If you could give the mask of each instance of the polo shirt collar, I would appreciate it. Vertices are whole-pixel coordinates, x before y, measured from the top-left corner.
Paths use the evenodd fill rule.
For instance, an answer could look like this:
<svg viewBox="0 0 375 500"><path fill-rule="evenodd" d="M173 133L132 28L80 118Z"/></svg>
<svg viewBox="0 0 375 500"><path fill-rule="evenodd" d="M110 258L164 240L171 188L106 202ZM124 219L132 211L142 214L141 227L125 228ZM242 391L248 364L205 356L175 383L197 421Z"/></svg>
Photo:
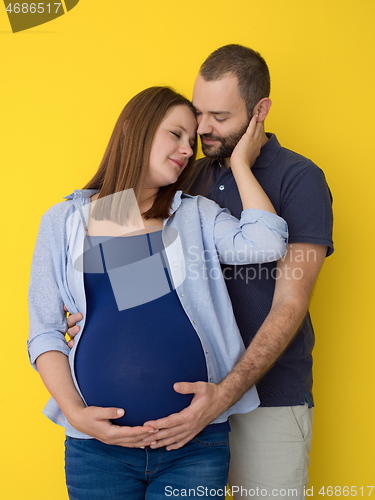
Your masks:
<svg viewBox="0 0 375 500"><path fill-rule="evenodd" d="M277 139L275 134L269 133L266 134L269 139L265 145L261 148L261 153L255 162L253 168L267 168L273 161L279 152L281 147L281 146Z"/></svg>

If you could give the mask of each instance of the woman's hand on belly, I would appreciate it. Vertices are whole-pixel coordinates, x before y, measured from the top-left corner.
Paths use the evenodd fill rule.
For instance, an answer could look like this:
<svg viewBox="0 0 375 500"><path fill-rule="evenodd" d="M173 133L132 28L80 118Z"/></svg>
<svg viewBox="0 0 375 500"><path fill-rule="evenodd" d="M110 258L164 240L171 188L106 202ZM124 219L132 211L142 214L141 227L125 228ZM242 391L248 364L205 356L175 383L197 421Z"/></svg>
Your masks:
<svg viewBox="0 0 375 500"><path fill-rule="evenodd" d="M145 447L143 440L147 437L155 430L151 425L134 427L118 426L111 423L109 419L116 419L122 417L125 413L124 409L112 407L98 407L92 406L86 407L79 394L73 382L68 358L64 353L57 351L47 351L39 356L36 361L37 368L42 379L50 393L57 403L69 422L75 429L101 441L105 443L127 447Z"/></svg>
<svg viewBox="0 0 375 500"><path fill-rule="evenodd" d="M154 432L154 428L150 426L143 426L131 427L114 425L109 421L121 417L125 414L124 410L116 408L106 408L91 406L82 408L82 407L76 409L68 415L66 415L70 423L75 429L96 439L106 444L127 447L145 447L144 439Z"/></svg>

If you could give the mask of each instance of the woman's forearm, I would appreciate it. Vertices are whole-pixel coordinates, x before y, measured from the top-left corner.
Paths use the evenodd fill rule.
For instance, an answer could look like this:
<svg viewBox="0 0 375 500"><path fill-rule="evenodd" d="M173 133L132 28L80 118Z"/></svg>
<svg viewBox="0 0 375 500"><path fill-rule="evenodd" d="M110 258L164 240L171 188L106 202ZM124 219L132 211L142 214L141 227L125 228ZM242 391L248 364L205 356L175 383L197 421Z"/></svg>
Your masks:
<svg viewBox="0 0 375 500"><path fill-rule="evenodd" d="M242 162L238 161L237 163L232 165L232 169L240 195L243 207L243 209L253 208L260 209L274 213L276 212L270 200L256 179L250 168L250 165L243 161Z"/></svg>
<svg viewBox="0 0 375 500"><path fill-rule="evenodd" d="M231 168L236 181L243 206L243 209L252 208L265 210L276 214L273 205L253 174L251 168L254 164L260 152L260 148L264 146L268 139L264 131L263 122L257 122L258 116L254 114L246 131L236 146L231 156L230 161Z"/></svg>
<svg viewBox="0 0 375 500"><path fill-rule="evenodd" d="M46 387L52 396L56 401L64 414L69 421L78 410L85 408L85 405L74 384L71 373L68 357L60 351L49 351L40 355L35 362L39 373Z"/></svg>

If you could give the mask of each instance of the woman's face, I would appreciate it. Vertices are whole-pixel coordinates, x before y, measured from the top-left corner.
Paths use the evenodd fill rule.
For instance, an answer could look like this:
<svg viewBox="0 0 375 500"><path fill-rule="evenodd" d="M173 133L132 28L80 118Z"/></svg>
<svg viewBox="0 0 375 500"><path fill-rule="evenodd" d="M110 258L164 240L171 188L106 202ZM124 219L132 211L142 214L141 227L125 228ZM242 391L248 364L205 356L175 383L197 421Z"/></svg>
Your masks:
<svg viewBox="0 0 375 500"><path fill-rule="evenodd" d="M148 173L146 177L145 184L145 188L158 188L175 183L183 170L187 166L189 159L193 154L193 149L196 139L196 133L197 125L195 116L189 107L185 105L178 105L171 109L167 114L159 126L154 137L151 149Z"/></svg>

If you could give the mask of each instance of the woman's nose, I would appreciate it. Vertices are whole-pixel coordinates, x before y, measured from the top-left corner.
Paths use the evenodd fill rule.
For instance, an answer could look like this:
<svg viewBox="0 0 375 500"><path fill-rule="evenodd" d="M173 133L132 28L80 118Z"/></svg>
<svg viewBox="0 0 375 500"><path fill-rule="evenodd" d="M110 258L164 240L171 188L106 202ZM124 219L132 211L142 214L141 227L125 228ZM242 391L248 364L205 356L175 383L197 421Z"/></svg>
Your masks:
<svg viewBox="0 0 375 500"><path fill-rule="evenodd" d="M180 152L185 155L189 158L193 155L193 150L190 144L185 144L180 147Z"/></svg>

